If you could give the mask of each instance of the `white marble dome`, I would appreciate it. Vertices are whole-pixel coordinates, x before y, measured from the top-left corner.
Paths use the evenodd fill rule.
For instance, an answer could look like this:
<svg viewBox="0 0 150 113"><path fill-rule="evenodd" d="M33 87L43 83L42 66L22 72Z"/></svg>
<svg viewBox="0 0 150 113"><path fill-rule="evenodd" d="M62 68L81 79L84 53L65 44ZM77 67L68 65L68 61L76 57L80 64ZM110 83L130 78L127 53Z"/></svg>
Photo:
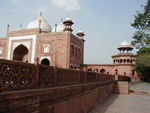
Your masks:
<svg viewBox="0 0 150 113"><path fill-rule="evenodd" d="M129 42L125 41L124 41L120 44L120 48L127 48L125 47L129 48L132 48L131 44Z"/></svg>
<svg viewBox="0 0 150 113"><path fill-rule="evenodd" d="M39 24L41 20L41 24L40 27L42 32L51 32L52 31L51 27L45 19L41 16L39 17L35 20L31 22L27 25L27 29L32 29L39 28Z"/></svg>
<svg viewBox="0 0 150 113"><path fill-rule="evenodd" d="M58 25L56 26L52 29L52 32L59 32L63 32L63 31L65 27L65 25L61 22L60 24L56 24ZM55 30L56 30L57 31L55 31Z"/></svg>

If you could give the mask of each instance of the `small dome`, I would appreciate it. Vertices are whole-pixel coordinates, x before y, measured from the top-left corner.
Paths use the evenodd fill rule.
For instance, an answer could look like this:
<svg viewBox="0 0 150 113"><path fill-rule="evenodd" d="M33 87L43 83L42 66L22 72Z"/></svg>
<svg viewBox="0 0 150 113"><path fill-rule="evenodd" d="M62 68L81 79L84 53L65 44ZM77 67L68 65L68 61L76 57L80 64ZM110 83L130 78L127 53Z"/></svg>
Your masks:
<svg viewBox="0 0 150 113"><path fill-rule="evenodd" d="M66 24L66 23L70 23L71 25L74 24L72 20L68 17L67 17L63 23Z"/></svg>
<svg viewBox="0 0 150 113"><path fill-rule="evenodd" d="M78 37L83 38L85 34L84 34L82 30L79 30L77 34Z"/></svg>
<svg viewBox="0 0 150 113"><path fill-rule="evenodd" d="M41 16L39 18L31 22L27 25L27 29L32 29L39 28L39 24L41 20L41 24L40 27L42 32L51 32L51 30L52 32L51 27L45 19Z"/></svg>
<svg viewBox="0 0 150 113"><path fill-rule="evenodd" d="M71 20L68 16L66 19L67 22L68 20L71 21Z"/></svg>
<svg viewBox="0 0 150 113"><path fill-rule="evenodd" d="M132 48L131 44L128 42L127 41L123 41L120 45L120 48Z"/></svg>
<svg viewBox="0 0 150 113"><path fill-rule="evenodd" d="M52 29L52 32L59 32L63 32L63 31L65 27L65 25L61 22L60 24L56 24L58 25L56 26ZM55 30L56 30L57 31L55 31Z"/></svg>
<svg viewBox="0 0 150 113"><path fill-rule="evenodd" d="M83 33L83 31L81 30L79 30L78 33Z"/></svg>

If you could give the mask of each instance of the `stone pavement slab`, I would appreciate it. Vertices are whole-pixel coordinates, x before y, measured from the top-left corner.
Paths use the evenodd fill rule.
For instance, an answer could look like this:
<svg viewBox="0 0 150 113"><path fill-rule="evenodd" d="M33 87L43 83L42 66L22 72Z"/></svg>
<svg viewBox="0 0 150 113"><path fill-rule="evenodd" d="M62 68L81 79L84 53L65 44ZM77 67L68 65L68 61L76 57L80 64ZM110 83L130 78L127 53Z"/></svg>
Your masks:
<svg viewBox="0 0 150 113"><path fill-rule="evenodd" d="M131 94L127 95L122 95L114 94L111 96L106 100L102 103L97 105L91 112L88 113L150 113L150 96L140 95Z"/></svg>
<svg viewBox="0 0 150 113"><path fill-rule="evenodd" d="M142 82L134 82L136 83L131 83L130 87L130 91L131 90L137 91L146 92L150 94L150 83Z"/></svg>

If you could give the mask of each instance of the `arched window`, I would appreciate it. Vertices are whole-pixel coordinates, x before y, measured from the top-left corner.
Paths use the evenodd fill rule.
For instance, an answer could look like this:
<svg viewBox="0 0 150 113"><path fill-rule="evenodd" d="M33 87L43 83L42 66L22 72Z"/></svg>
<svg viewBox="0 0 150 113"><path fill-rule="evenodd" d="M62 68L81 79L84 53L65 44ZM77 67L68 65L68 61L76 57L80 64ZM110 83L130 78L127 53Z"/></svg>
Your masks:
<svg viewBox="0 0 150 113"><path fill-rule="evenodd" d="M80 59L81 55L81 51L79 47L78 49L78 56Z"/></svg>
<svg viewBox="0 0 150 113"><path fill-rule="evenodd" d="M76 46L75 49L75 57L77 57L77 52L78 54L77 48Z"/></svg>
<svg viewBox="0 0 150 113"><path fill-rule="evenodd" d="M126 59L124 59L124 63L126 64Z"/></svg>
<svg viewBox="0 0 150 113"><path fill-rule="evenodd" d="M115 69L115 75L118 75L118 71L119 70Z"/></svg>
<svg viewBox="0 0 150 113"><path fill-rule="evenodd" d="M133 69L132 71L132 75L135 75L135 71Z"/></svg>
<svg viewBox="0 0 150 113"><path fill-rule="evenodd" d="M50 65L50 61L46 58L44 58L41 62L41 64L46 65Z"/></svg>
<svg viewBox="0 0 150 113"><path fill-rule="evenodd" d="M113 60L114 65L115 64L115 60Z"/></svg>
<svg viewBox="0 0 150 113"><path fill-rule="evenodd" d="M16 47L13 53L13 60L21 61L28 62L28 51L27 47L26 47L23 45L18 45L20 46Z"/></svg>
<svg viewBox="0 0 150 113"><path fill-rule="evenodd" d="M43 47L43 52L45 53L49 53L50 51L50 45L48 44L44 44Z"/></svg>
<svg viewBox="0 0 150 113"><path fill-rule="evenodd" d="M115 61L116 65L118 62L117 58Z"/></svg>
<svg viewBox="0 0 150 113"><path fill-rule="evenodd" d="M74 47L75 46L71 45L71 56L74 56Z"/></svg>
<svg viewBox="0 0 150 113"><path fill-rule="evenodd" d="M73 69L73 64L70 64L70 69Z"/></svg>
<svg viewBox="0 0 150 113"><path fill-rule="evenodd" d="M47 46L45 47L44 48L44 53L48 53L49 51L49 47Z"/></svg>
<svg viewBox="0 0 150 113"><path fill-rule="evenodd" d="M135 60L133 58L133 63L135 63Z"/></svg>
<svg viewBox="0 0 150 113"><path fill-rule="evenodd" d="M123 60L121 58L120 62L121 64Z"/></svg>
<svg viewBox="0 0 150 113"><path fill-rule="evenodd" d="M132 58L131 60L131 64L133 62Z"/></svg>
<svg viewBox="0 0 150 113"><path fill-rule="evenodd" d="M127 59L127 63L131 62L129 61L131 60Z"/></svg>
<svg viewBox="0 0 150 113"><path fill-rule="evenodd" d="M96 72L98 72L98 69L96 68L93 70Z"/></svg>
<svg viewBox="0 0 150 113"><path fill-rule="evenodd" d="M92 71L91 67L89 70L88 68L88 72L92 72Z"/></svg>
<svg viewBox="0 0 150 113"><path fill-rule="evenodd" d="M101 69L100 72L101 73L103 74L107 71L105 69Z"/></svg>

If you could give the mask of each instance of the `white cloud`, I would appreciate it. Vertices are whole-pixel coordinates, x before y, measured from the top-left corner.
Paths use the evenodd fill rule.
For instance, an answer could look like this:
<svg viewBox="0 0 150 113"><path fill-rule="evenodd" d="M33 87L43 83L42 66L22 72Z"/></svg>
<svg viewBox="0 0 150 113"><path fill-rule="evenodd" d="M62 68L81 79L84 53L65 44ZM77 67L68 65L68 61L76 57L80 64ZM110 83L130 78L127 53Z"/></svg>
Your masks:
<svg viewBox="0 0 150 113"><path fill-rule="evenodd" d="M67 11L73 11L81 9L80 8L78 1L79 0L51 0L54 5L59 8L63 8Z"/></svg>

